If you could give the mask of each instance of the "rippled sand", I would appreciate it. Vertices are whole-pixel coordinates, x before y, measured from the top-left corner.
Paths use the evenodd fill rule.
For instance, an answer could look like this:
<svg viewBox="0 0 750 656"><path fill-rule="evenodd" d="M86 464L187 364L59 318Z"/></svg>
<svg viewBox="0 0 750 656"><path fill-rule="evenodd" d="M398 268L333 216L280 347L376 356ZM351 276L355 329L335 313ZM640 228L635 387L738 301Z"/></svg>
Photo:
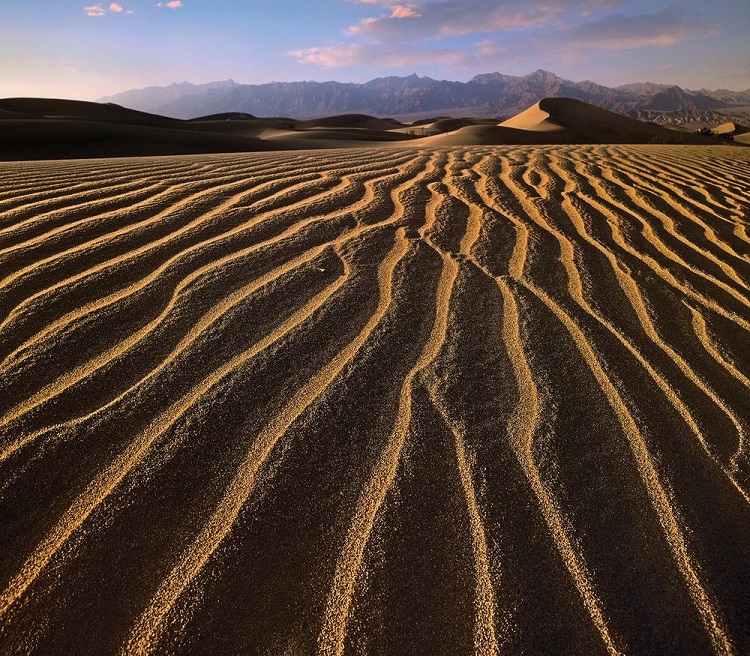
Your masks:
<svg viewBox="0 0 750 656"><path fill-rule="evenodd" d="M744 654L750 652L750 472L747 445L750 416L750 150L720 146L523 146L428 149L369 149L0 164L0 651L4 653L419 654Z"/></svg>

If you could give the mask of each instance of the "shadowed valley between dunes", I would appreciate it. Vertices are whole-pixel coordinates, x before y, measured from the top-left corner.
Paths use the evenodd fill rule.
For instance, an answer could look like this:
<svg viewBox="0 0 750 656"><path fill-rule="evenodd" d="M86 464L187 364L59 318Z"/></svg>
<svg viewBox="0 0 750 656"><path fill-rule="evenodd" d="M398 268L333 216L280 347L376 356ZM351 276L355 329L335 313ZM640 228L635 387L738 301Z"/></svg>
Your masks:
<svg viewBox="0 0 750 656"><path fill-rule="evenodd" d="M452 125L454 132L421 136L403 148L383 144L353 149L1 164L0 200L0 652L37 654L258 653L281 654L744 654L750 652L750 466L748 459L750 150L741 147L644 145L472 146L451 145L450 134L495 135L514 130L566 139L610 118L596 112L580 126L555 105L542 104L502 126ZM341 120L309 122L305 130L340 130ZM382 130L382 123L352 127L348 117L343 129Z"/></svg>

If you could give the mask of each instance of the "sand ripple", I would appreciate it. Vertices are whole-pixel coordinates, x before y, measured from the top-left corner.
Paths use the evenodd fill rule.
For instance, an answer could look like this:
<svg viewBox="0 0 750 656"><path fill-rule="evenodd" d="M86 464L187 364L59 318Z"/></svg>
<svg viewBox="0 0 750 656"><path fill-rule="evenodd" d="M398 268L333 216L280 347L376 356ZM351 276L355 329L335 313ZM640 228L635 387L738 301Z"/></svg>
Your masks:
<svg viewBox="0 0 750 656"><path fill-rule="evenodd" d="M741 654L750 652L750 350L750 155L740 148L647 146L485 147L436 149L371 149L0 165L0 612L0 651L7 653L394 653Z"/></svg>

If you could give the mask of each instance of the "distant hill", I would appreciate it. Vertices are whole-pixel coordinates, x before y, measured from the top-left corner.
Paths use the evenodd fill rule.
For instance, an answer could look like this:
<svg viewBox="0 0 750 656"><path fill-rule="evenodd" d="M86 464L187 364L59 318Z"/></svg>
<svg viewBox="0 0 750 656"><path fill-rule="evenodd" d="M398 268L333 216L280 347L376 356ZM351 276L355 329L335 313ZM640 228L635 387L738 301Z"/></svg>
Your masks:
<svg viewBox="0 0 750 656"><path fill-rule="evenodd" d="M687 111L721 109L731 106L730 104L712 97L703 93L689 93L677 86L673 86L666 89L659 91L653 95L644 108L648 110L665 111Z"/></svg>
<svg viewBox="0 0 750 656"><path fill-rule="evenodd" d="M230 80L200 85L184 83L133 90L100 99L135 109L183 119L226 113L240 113L269 117L309 118L344 113L362 113L376 116L415 119L438 114L469 117L488 116L508 117L547 97L564 97L576 99L613 111L639 117L648 111L650 120L661 122L681 122L680 116L694 116L696 112L712 112L750 105L750 91L707 90L691 91L679 87L645 82L611 88L589 81L573 82L542 69L523 76L505 75L497 72L477 75L468 82L440 80L415 75L377 78L362 84L335 82L299 82L244 85Z"/></svg>
<svg viewBox="0 0 750 656"><path fill-rule="evenodd" d="M225 91L240 86L232 80L227 80L198 85L192 84L187 82L175 83L165 87L152 86L141 89L135 89L113 96L111 100L100 99L100 102L113 102L146 112L162 114L161 108L173 102L192 96L198 96L211 91ZM119 102L113 99L127 95L127 102ZM173 116L176 118L193 118L191 117Z"/></svg>

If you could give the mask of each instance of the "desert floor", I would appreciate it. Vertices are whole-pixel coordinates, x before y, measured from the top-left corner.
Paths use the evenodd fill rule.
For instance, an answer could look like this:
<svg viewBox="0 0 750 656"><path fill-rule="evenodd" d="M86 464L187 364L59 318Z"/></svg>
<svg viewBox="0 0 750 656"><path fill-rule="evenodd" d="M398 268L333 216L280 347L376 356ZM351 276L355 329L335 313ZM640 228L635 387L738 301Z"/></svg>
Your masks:
<svg viewBox="0 0 750 656"><path fill-rule="evenodd" d="M750 234L750 149L722 146L557 146L385 148L0 164L0 651L4 654L616 654L750 654Z"/></svg>

